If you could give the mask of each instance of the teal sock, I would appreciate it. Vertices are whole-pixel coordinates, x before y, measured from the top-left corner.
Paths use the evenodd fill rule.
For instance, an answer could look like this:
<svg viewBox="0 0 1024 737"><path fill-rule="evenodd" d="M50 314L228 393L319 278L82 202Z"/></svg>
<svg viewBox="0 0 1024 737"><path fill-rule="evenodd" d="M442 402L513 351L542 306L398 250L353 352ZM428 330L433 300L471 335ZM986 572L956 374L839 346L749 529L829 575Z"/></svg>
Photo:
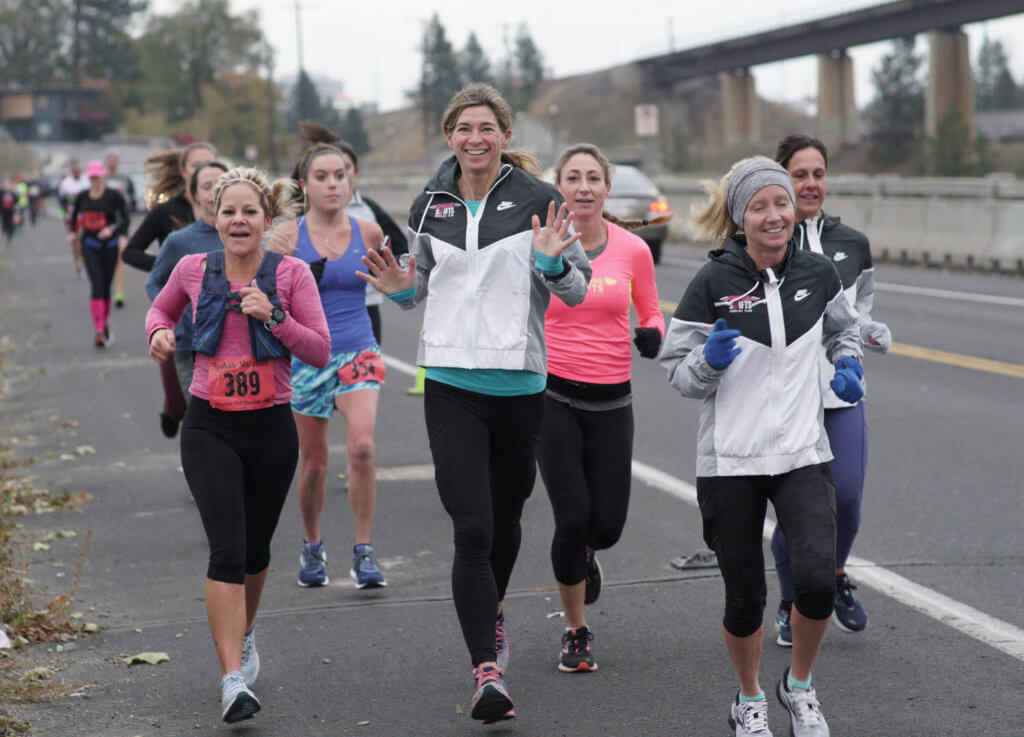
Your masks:
<svg viewBox="0 0 1024 737"><path fill-rule="evenodd" d="M809 690L811 686L811 676L805 681L796 680L790 673L787 677L788 686L791 690L795 688L803 690Z"/></svg>
<svg viewBox="0 0 1024 737"><path fill-rule="evenodd" d="M755 696L745 696L740 693L739 698L740 702L752 702L761 700L765 700L765 695L763 691Z"/></svg>

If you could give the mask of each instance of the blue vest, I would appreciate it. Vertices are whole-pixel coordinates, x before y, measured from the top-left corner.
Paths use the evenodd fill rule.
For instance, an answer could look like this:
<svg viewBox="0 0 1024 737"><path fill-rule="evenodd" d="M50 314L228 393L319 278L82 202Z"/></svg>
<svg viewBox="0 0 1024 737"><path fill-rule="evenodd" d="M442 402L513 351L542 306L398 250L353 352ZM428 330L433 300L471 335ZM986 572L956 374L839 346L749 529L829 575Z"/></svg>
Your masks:
<svg viewBox="0 0 1024 737"><path fill-rule="evenodd" d="M239 293L232 291L225 272L223 250L207 254L205 272L196 309L192 350L212 357L216 354L221 338L226 311L241 312ZM266 327L263 323L249 316L248 320L250 340L253 357L258 361L275 358L287 358L291 353ZM276 288L276 272L283 255L273 252L266 252L255 278L258 286L267 295L273 307L282 307Z"/></svg>

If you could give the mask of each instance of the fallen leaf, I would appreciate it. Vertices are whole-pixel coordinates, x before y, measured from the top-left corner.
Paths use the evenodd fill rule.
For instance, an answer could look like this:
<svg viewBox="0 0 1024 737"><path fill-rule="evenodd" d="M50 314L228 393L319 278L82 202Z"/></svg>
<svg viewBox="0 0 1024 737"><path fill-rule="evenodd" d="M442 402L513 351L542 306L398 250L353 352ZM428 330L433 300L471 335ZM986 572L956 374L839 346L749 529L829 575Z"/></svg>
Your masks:
<svg viewBox="0 0 1024 737"><path fill-rule="evenodd" d="M47 680L52 677L52 673L48 667L40 666L27 671L22 677L22 681L38 681Z"/></svg>
<svg viewBox="0 0 1024 737"><path fill-rule="evenodd" d="M556 618L560 618L565 616L564 611L557 610L559 611L555 611L549 612L546 616L546 618L551 619Z"/></svg>
<svg viewBox="0 0 1024 737"><path fill-rule="evenodd" d="M460 704L456 704L455 707L455 712L458 714L464 714L464 711Z"/></svg>
<svg viewBox="0 0 1024 737"><path fill-rule="evenodd" d="M61 453L58 460L65 461L75 460L75 455L68 453Z"/></svg>
<svg viewBox="0 0 1024 737"><path fill-rule="evenodd" d="M94 447L90 445L80 445L75 448L75 452L79 455L91 454L95 454L96 452Z"/></svg>
<svg viewBox="0 0 1024 737"><path fill-rule="evenodd" d="M59 530L57 536L63 538L73 538L77 536L77 532L73 530Z"/></svg>
<svg viewBox="0 0 1024 737"><path fill-rule="evenodd" d="M33 551L45 551L50 550L50 546L44 542L36 542L33 546Z"/></svg>
<svg viewBox="0 0 1024 737"><path fill-rule="evenodd" d="M368 721L359 721L356 726L367 726L371 723Z"/></svg>
<svg viewBox="0 0 1024 737"><path fill-rule="evenodd" d="M99 625L95 623L87 623L83 625L83 631L87 633L99 633L100 629Z"/></svg>
<svg viewBox="0 0 1024 737"><path fill-rule="evenodd" d="M166 652L143 652L122 659L127 665L140 664L147 664L154 665L171 660L169 656Z"/></svg>

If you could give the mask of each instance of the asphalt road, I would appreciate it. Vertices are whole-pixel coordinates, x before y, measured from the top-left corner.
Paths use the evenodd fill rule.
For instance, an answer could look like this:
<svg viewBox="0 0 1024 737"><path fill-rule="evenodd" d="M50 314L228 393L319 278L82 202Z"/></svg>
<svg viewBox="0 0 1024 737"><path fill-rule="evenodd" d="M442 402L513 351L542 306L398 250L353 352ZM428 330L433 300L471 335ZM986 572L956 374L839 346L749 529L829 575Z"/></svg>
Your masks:
<svg viewBox="0 0 1024 737"><path fill-rule="evenodd" d="M702 544L697 509L679 497L635 480L629 521L620 545L601 555L608 587L590 613L600 671L585 675L562 675L555 669L562 624L548 556L552 519L541 484L526 507L522 550L506 607L513 652L508 681L519 715L514 721L486 728L468 718L471 670L450 600L451 527L434 491L420 400L403 393L411 380L394 366L382 393L377 437L377 466L404 480L381 480L374 540L391 585L381 593L358 592L346 578L352 523L343 491L344 435L340 421L331 428L332 458L324 525L333 583L320 591L300 589L295 582L301 530L295 498L289 499L279 529L257 634L263 667L256 689L265 707L255 720L233 729L219 724L218 670L202 603L206 542L179 468L178 445L158 432L158 371L145 355L143 277L129 273L128 306L112 315L117 342L106 352L93 349L85 280L76 281L58 225L48 220L0 255L0 306L5 392L0 399L0 437L17 439L16 454L58 454L31 467L38 487L89 492L94 500L81 510L20 518L29 543L52 530L75 529L79 537L52 542L49 551L27 551L27 569L41 603L67 590L86 530L92 530L73 607L106 630L58 653L52 645L35 647L27 658L54 667L65 682L83 685L84 696L51 704L4 706L44 735L474 735L722 735L737 684L719 635L723 588L716 571L679 573L667 561ZM1024 647L1024 549L1021 454L1023 379L900 355L866 357L871 455L862 529L853 554L906 579L1006 625L1003 642L992 644L864 584L859 591L871 618L867 631L854 637L831 628L815 671L816 684L834 735L1019 735L1024 678L1020 653ZM997 303L880 288L874 317L889 323L898 342L1010 364L1024 363L1024 279L881 267L876 276L881 284L1011 298ZM693 483L697 402L674 395L655 361L635 364L636 460L687 484ZM703 256L701 251L674 246L657 272L663 301L676 302ZM412 364L420 316L384 306L384 350ZM766 641L761 674L768 691L786 666L789 654ZM118 658L142 651L165 651L172 659L158 666L125 666ZM787 734L784 711L770 698L774 733ZM769 627L778 589L769 574ZM84 444L96 453L74 454Z"/></svg>

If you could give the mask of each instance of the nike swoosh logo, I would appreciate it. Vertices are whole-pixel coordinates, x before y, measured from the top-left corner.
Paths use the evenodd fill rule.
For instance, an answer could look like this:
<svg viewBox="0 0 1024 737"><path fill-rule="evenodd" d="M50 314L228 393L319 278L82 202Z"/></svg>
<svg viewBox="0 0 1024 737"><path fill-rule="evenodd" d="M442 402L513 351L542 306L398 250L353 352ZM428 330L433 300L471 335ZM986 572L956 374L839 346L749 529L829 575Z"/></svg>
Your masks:
<svg viewBox="0 0 1024 737"><path fill-rule="evenodd" d="M498 204L496 208L497 211L500 211L514 207L516 203L504 201Z"/></svg>
<svg viewBox="0 0 1024 737"><path fill-rule="evenodd" d="M803 300L808 297L812 293L808 290L798 290L794 297L794 301L799 302Z"/></svg>

